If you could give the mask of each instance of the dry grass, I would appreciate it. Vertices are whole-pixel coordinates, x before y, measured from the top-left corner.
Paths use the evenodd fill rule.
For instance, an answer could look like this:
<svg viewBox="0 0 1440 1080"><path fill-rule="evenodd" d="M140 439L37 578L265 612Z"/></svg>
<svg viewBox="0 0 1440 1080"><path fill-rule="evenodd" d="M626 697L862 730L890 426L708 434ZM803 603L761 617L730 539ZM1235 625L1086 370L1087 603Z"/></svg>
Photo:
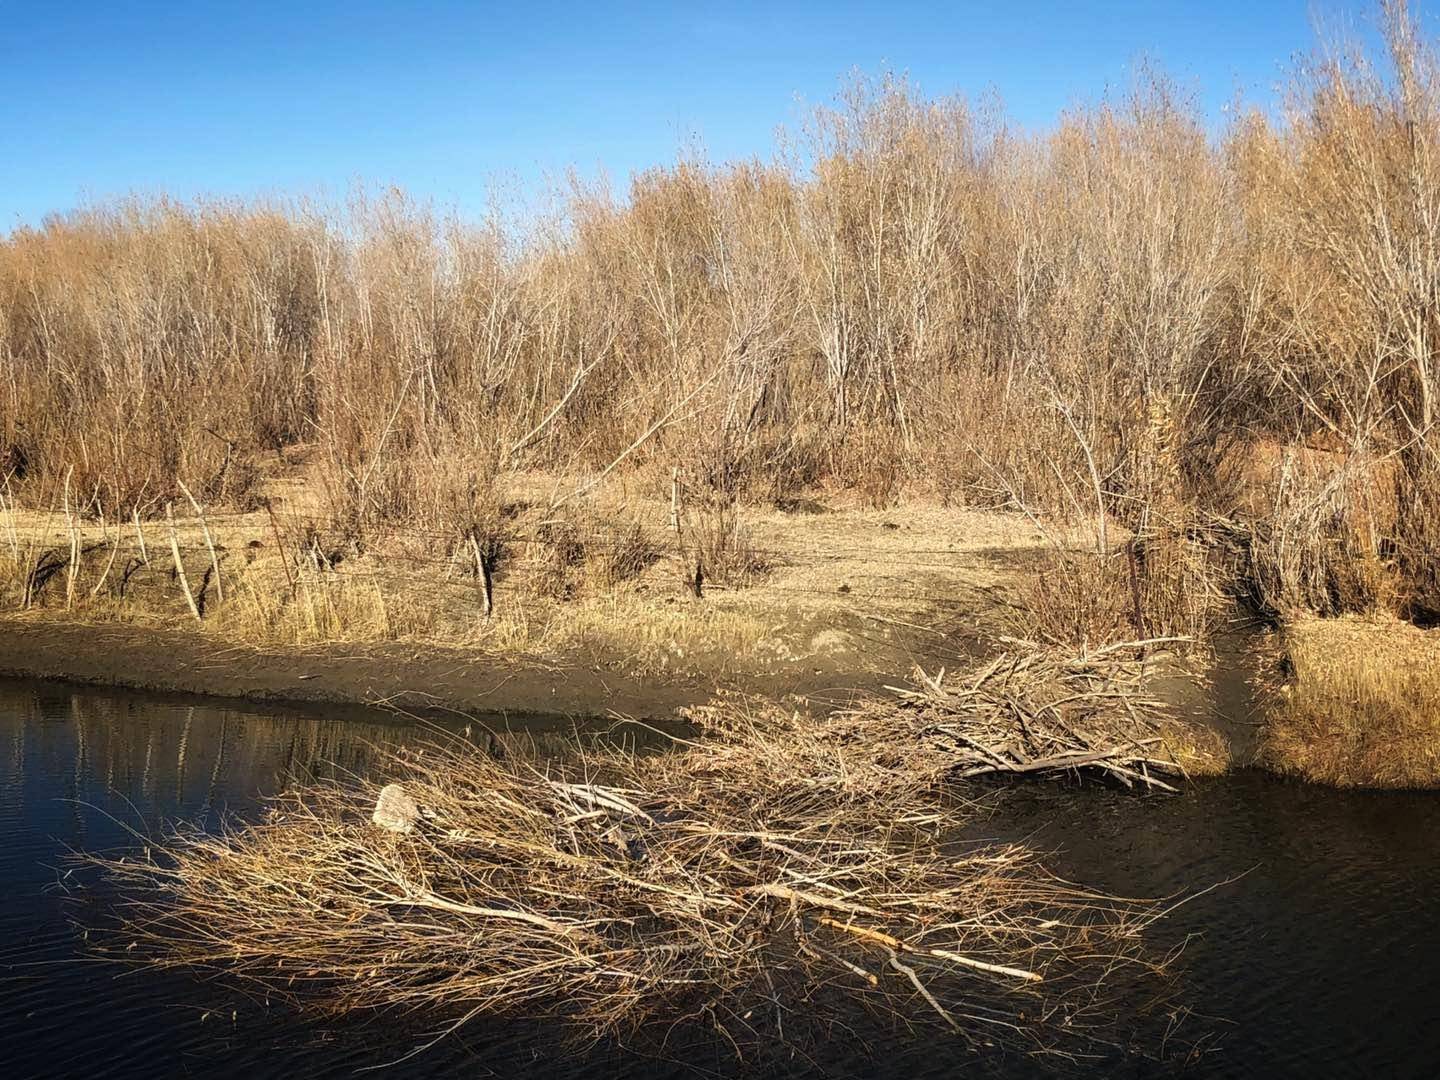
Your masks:
<svg viewBox="0 0 1440 1080"><path fill-rule="evenodd" d="M177 539L204 618L196 624L176 578L165 523L142 521L149 563L142 562L134 523L75 522L80 541L73 604L67 604L70 543L64 516L26 511L0 515L0 604L9 614L195 629L219 647L232 642L262 647L398 641L463 647L490 655L599 665L637 676L731 678L804 666L807 677L824 668L842 682L873 677L951 648L949 630L976 635L972 621L993 621L994 590L1012 574L989 553L1026 550L1038 541L1020 516L917 505L883 513L839 504L823 513L795 513L762 506L743 507L742 546L727 548L735 570L705 579L703 600L694 598L687 571L694 514L687 514L684 551L667 524L669 498L639 496L631 486L614 480L559 513L547 512L544 496L564 480L532 473L504 490L506 542L494 568L493 612L487 619L472 546L438 531L393 531L357 545L324 519L305 516L319 502L304 473L289 467L265 478L261 490L275 505L275 523L264 510L239 515L222 511L209 519L225 595L220 599L199 519L177 515ZM42 561L49 569L22 613L24 572ZM15 524L20 562L11 559L7 531Z"/></svg>
<svg viewBox="0 0 1440 1080"><path fill-rule="evenodd" d="M262 821L214 836L182 831L149 847L149 857L108 863L129 894L120 954L131 961L218 970L271 993L336 1010L439 1015L451 1032L479 1013L561 1018L598 1037L692 1024L718 1029L737 1049L772 1041L805 1042L862 1005L904 1024L941 1024L972 1044L1064 1052L1077 1050L1106 1018L1094 992L1120 962L1148 969L1139 934L1158 912L1150 903L1109 898L1051 879L1022 846L956 842L964 808L945 795L975 762L952 734L961 728L977 741L994 735L987 709L928 701L920 717L944 716L951 734L941 739L909 709L875 707L824 721L734 696L692 713L702 735L669 753L638 756L605 749L569 761L490 756L469 747L431 747L396 757L393 778L420 810L407 832L388 832L370 823L381 782L356 780L307 787L278 799ZM1065 713L1081 739L1126 722L1128 694L1112 676L1125 666L1097 657L1060 679L1087 705ZM1006 692L1039 697L1062 669L1046 664L1015 665L1004 678ZM1076 761L1071 771L1103 771L1100 761Z"/></svg>
<svg viewBox="0 0 1440 1080"><path fill-rule="evenodd" d="M1440 262L1440 66L1401 3L1384 5L1388 53L1374 58L1340 45L1295 66L1288 107L1278 118L1244 113L1217 145L1195 106L1153 71L1125 94L1068 113L1045 135L1031 135L958 99L928 100L902 79L858 80L806 120L776 162L720 166L691 158L635 176L625 194L579 189L523 229L501 219L465 224L394 192L331 209L296 203L123 203L75 212L0 241L0 472L9 498L43 512L69 501L86 516L158 516L185 484L208 504L248 507L269 458L311 443L321 510L347 545L367 546L399 526L485 543L504 527L496 486L533 467L566 477L571 492L605 476L665 485L672 467L717 507L839 486L877 509L920 495L979 506L1005 502L1148 533L1248 506L1260 540L1253 569L1262 597L1289 610L1433 610L1439 370L1433 285ZM1220 462L1272 445L1302 453L1319 443L1356 477L1382 467L1388 480L1360 502L1316 484L1277 481L1245 500ZM751 573L721 550L716 578Z"/></svg>
<svg viewBox="0 0 1440 1080"><path fill-rule="evenodd" d="M1393 618L1300 619L1286 629L1284 645L1291 669L1287 682L1275 693L1263 737L1262 754L1267 765L1312 781L1345 787L1432 788L1440 784L1440 633L1420 630Z"/></svg>

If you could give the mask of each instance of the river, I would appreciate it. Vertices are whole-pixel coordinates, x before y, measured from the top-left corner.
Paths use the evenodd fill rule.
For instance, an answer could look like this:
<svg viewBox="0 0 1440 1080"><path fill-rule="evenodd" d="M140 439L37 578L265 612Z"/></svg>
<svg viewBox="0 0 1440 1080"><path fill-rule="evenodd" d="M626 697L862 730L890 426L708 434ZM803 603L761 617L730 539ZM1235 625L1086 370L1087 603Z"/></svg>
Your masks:
<svg viewBox="0 0 1440 1080"><path fill-rule="evenodd" d="M144 971L93 959L76 927L109 898L65 860L71 850L118 852L142 846L146 833L178 818L216 824L226 815L244 817L293 775L368 770L386 745L427 737L426 726L360 710L301 711L113 692L46 683L0 682L0 1065L6 1077L352 1076L365 1067L395 1063L391 1075L682 1077L735 1064L686 1050L683 1061L639 1057L613 1047L560 1053L553 1032L511 1023L476 1024L422 1054L399 1061L418 1040L414 1027L303 1017L185 973ZM1191 1014L1183 1030L1205 1035L1194 1061L1136 1059L1059 1067L1022 1057L977 1061L931 1033L862 1049L838 1040L826 1049L825 1065L833 1076L1037 1075L1338 1076L1435 1076L1440 1065L1440 918L1440 797L1429 794L1337 793L1242 770L1170 798L1137 798L1095 787L1030 786L1008 795L982 827L1000 838L1026 837L1062 876L1119 894L1145 897L1200 892L1151 931L1157 948L1185 947L1176 969L1175 997ZM541 737L566 735L564 725L550 725Z"/></svg>

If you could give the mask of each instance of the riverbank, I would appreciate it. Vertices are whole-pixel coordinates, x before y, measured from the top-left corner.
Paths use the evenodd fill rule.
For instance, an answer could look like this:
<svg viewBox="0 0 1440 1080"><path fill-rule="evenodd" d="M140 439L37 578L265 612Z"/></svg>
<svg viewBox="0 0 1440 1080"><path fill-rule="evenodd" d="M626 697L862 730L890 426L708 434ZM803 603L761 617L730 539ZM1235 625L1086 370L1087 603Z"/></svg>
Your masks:
<svg viewBox="0 0 1440 1080"><path fill-rule="evenodd" d="M499 662L465 650L378 643L360 646L278 650L218 641L186 631L118 624L92 624L42 619L0 618L0 677L54 680L151 692L193 694L258 702L380 706L415 712L591 716L613 710L639 717L664 716L683 706L707 699L714 688L696 682L657 683L621 678L593 668Z"/></svg>
<svg viewBox="0 0 1440 1080"><path fill-rule="evenodd" d="M1435 789L1440 786L1440 631L1428 630L1388 617L1334 619L1297 618L1283 632L1283 684L1272 694L1260 750L1261 763L1284 774L1339 787Z"/></svg>
<svg viewBox="0 0 1440 1080"><path fill-rule="evenodd" d="M729 521L728 560L743 556L752 572L728 576L718 571L719 554L707 548L699 590L692 577L697 544L669 527L670 501L624 485L601 486L561 517L547 507L556 478L520 478L505 495L509 514L500 551L482 565L471 548L416 530L343 538L325 523L301 460L276 466L263 485L268 510L195 513L119 524L12 510L12 571L0 579L0 673L262 700L353 702L480 712L665 714L726 688L840 705L922 667L953 667L1013 629L1014 595L1048 541L1020 514L961 510L923 503L878 510L841 497L738 507ZM617 569L617 549L630 560Z"/></svg>
<svg viewBox="0 0 1440 1080"><path fill-rule="evenodd" d="M370 705L413 712L662 718L731 689L769 699L797 698L823 712L853 703L922 671L953 670L1003 649L1005 636L1100 644L1133 629L1133 584L1118 554L1100 574L1081 534L1062 532L1017 513L960 509L920 500L876 510L840 492L730 508L726 550L705 549L710 565L745 563L749 573L708 576L697 592L687 574L701 545L670 528L671 499L628 483L601 484L559 517L549 507L564 480L539 474L511 478L504 541L488 570L468 547L410 529L342 540L325 522L305 459L295 455L275 460L260 485L267 507L241 512L199 512L125 524L8 510L6 546L31 573L0 574L0 675L274 702ZM1155 692L1222 733L1235 764L1258 762L1294 777L1345 786L1433 787L1440 783L1435 740L1434 636L1398 620L1321 620L1296 617L1274 636L1236 635L1216 621L1202 628L1201 686L1186 678L1156 680ZM1211 586L1199 564L1194 580L1158 576L1157 607ZM1266 682L1289 686L1283 693L1258 693ZM1159 576L1167 564L1152 557L1147 570ZM617 551L632 561L617 573Z"/></svg>

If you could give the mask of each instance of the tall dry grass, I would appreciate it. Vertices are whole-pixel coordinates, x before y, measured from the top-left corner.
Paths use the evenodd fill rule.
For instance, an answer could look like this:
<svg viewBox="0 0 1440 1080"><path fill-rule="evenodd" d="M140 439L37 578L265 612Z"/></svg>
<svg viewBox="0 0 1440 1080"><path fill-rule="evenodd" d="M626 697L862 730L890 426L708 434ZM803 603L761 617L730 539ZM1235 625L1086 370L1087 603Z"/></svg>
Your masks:
<svg viewBox="0 0 1440 1080"><path fill-rule="evenodd" d="M994 106L925 98L903 79L858 80L796 131L773 161L716 166L694 157L635 176L624 195L580 187L526 229L499 218L468 224L395 192L357 198L341 212L294 203L128 202L61 215L0 242L0 465L23 505L57 506L68 474L83 509L116 518L158 512L184 481L211 505L249 498L258 454L314 447L330 522L354 544L398 521L430 525L459 541L498 542L496 478L521 467L546 467L584 485L618 470L661 477L675 464L722 501L838 483L880 506L917 491L964 503L1009 502L1142 535L1188 535L1211 513L1245 516L1254 530L1253 591L1276 611L1386 609L1417 617L1440 613L1440 445L1436 439L1440 318L1440 67L1402 3L1383 7L1389 53L1378 58L1336 48L1298 67L1283 111L1245 114L1213 139L1196 107L1158 75L1145 74L1128 95L1068 113L1045 135L1017 131ZM1323 469L1284 464L1319 453Z"/></svg>
<svg viewBox="0 0 1440 1080"><path fill-rule="evenodd" d="M1275 693L1261 743L1261 758L1271 768L1312 781L1343 787L1433 789L1440 781L1440 635L1387 618L1348 617L1339 619L1300 619L1286 629L1284 640L1288 679Z"/></svg>

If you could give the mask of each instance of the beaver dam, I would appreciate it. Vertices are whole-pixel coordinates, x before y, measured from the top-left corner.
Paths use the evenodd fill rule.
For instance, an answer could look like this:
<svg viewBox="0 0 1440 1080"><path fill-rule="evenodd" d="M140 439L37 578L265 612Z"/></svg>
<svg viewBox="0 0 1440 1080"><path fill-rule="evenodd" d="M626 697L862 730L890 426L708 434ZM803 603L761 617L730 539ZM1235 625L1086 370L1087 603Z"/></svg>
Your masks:
<svg viewBox="0 0 1440 1080"><path fill-rule="evenodd" d="M1091 774L1150 791L1173 791L1188 762L1214 766L1192 730L1143 695L1142 646L1075 657L1043 652L1003 656L974 671L822 719L734 695L687 713L695 731L662 753L596 749L558 760L512 748L501 755L453 740L395 754L376 777L300 786L272 803L260 821L214 834L188 830L106 865L129 898L115 946L140 963L216 970L247 986L329 1011L431 1016L445 1033L483 1014L562 1019L575 1034L643 1041L674 1027L712 1029L739 1056L812 1041L860 1007L906 1026L938 1026L972 1049L1003 1046L1070 1055L1114 1037L1100 991L1115 969L1161 969L1163 957L1146 949L1144 931L1163 910L1155 903L1107 896L1054 878L1023 844L964 841L971 781L996 775Z"/></svg>
<svg viewBox="0 0 1440 1080"><path fill-rule="evenodd" d="M1428 1075L1440 1048L1430 1017L1429 975L1440 952L1440 929L1416 915L1440 888L1433 838L1440 825L1440 806L1430 793L1341 791L1287 781L1257 769L1181 783L1180 796L1140 797L1118 785L1047 780L1012 785L944 809L960 825L951 852L1018 843L1034 854L1029 867L1121 897L1189 897L1160 920L1134 921L1149 960L1166 959L1165 976L1146 965L1113 968L1087 1016L1094 1055L1076 1061L982 1048L972 1054L917 995L906 1004L916 1024L899 1027L870 1011L848 974L835 984L844 1021L801 1057L778 1063L788 1073L821 1067L830 1075L934 1079L954 1075L1166 1076L1187 1063L1189 1047L1200 1041L1197 1075ZM202 1069L212 1076L297 1075L337 1078L398 1060L444 1029L433 1015L301 1009L248 980L195 978L189 969L96 965L96 930L136 897L132 883L63 864L75 849L139 859L167 822L189 821L193 840L227 822L260 822L272 797L301 775L368 785L367 797L406 777L392 758L436 741L465 740L463 720L417 723L373 713L279 707L0 680L0 870L8 887L0 893L0 1028L12 1076L46 1077L87 1072L144 1079ZM755 1074L755 1056L739 1061L722 1039L690 1042L663 1025L619 1050L613 1039L565 1041L566 1025L481 1014L400 1066L406 1076L469 1075L672 1078L703 1072ZM529 721L501 743L533 745L536 759L580 746L564 721L546 727ZM979 1004L1052 987L967 975ZM404 839L366 825L375 803L355 794L353 835ZM899 978L879 947L850 954L887 981ZM804 1035L800 1012L784 1016L792 1042ZM292 991L321 1006L314 989L297 982ZM934 968L901 956L933 985ZM581 733L606 734L614 722L600 719ZM1104 1052L1095 1043L1110 1034L1124 1047ZM490 742L475 726L467 741ZM649 734L651 750L671 740Z"/></svg>

